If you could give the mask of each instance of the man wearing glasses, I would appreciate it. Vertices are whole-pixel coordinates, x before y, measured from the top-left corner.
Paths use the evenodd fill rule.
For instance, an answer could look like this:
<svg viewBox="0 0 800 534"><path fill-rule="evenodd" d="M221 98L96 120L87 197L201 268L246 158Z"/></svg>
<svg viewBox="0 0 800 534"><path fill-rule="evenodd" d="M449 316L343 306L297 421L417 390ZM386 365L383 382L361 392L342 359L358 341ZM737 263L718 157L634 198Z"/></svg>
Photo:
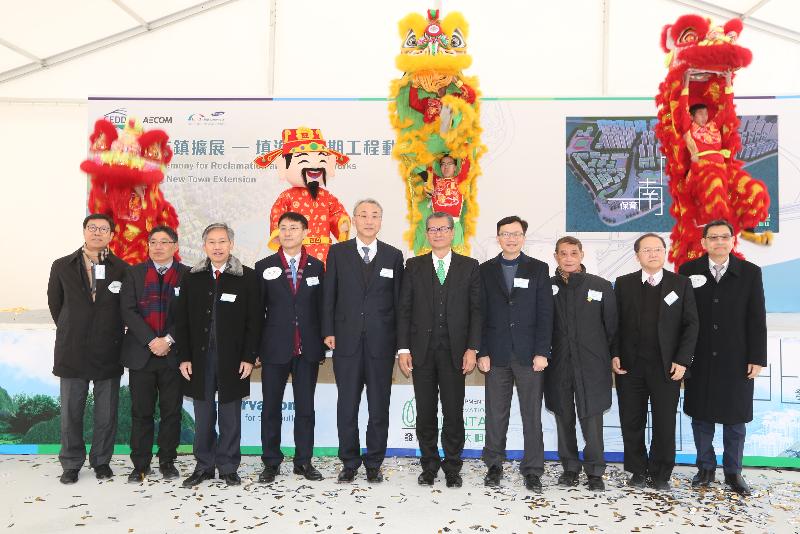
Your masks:
<svg viewBox="0 0 800 534"><path fill-rule="evenodd" d="M338 477L339 482L352 482L360 465L364 463L368 482L379 483L384 479L381 470L387 447L391 386L396 350L396 314L403 273L403 257L401 251L377 239L382 220L382 206L372 198L358 201L353 211L357 234L355 238L332 246L328 252L324 289L324 311L322 321L322 333L326 346L334 352L332 357L337 389L337 425L339 440L339 454L343 467ZM369 417L366 432L366 452L362 457L359 439L358 417L362 393L365 387Z"/></svg>
<svg viewBox="0 0 800 534"><path fill-rule="evenodd" d="M421 454L422 473L417 477L420 485L432 485L441 466L445 474L447 487L461 487L462 479L460 475L465 437L463 410L465 391L465 376L475 368L477 351L480 347L481 320L480 315L480 277L478 261L451 251L454 221L451 214L436 212L426 218L426 231L432 252L408 259L402 285L397 326L398 364L401 371L407 378L413 373L413 384L416 401L416 432ZM442 445L445 455L443 462L438 451L438 404L440 400L443 412Z"/></svg>
<svg viewBox="0 0 800 534"><path fill-rule="evenodd" d="M765 302L761 269L754 264L731 255L734 242L733 226L725 220L714 220L705 225L701 242L706 254L681 266L680 273L691 278L700 318L700 330L691 377L685 381L684 412L691 417L697 456L698 471L692 481L692 487L707 487L714 482L717 463L713 443L716 422L722 424L724 450L722 459L725 482L730 489L742 495L750 495L749 486L741 475L746 430L745 423L753 420L753 404L754 380L767 364L767 336Z"/></svg>
<svg viewBox="0 0 800 534"><path fill-rule="evenodd" d="M484 480L485 486L498 486L503 473L503 462L506 458L506 441L513 388L516 383L524 436L524 455L519 467L527 489L538 493L542 491L541 477L544 471L544 449L541 420L544 370L548 365L553 325L553 301L547 264L522 253L528 223L517 216L502 218L497 224L497 240L502 250L499 255L482 264L480 268L482 295L482 323L481 346L478 362L479 370L485 373L486 440L482 455L488 469Z"/></svg>
<svg viewBox="0 0 800 534"><path fill-rule="evenodd" d="M122 316L127 329L122 345L121 363L128 368L131 399L131 458L133 469L128 478L129 483L141 483L151 471L152 450L154 438L154 415L157 400L160 414L158 437L159 470L165 480L171 480L180 477L174 465L181 432L181 409L182 401L181 380L176 353L173 302L179 296L181 280L188 268L174 259L178 249L178 234L170 226L157 226L150 231L148 243L148 260L130 268L125 277L120 295Z"/></svg>
<svg viewBox="0 0 800 534"><path fill-rule="evenodd" d="M314 396L320 366L325 357L321 329L324 266L321 260L312 256L303 243L309 232L308 220L300 213L290 211L282 214L276 222L280 247L276 253L258 261L254 266L260 287L260 316L265 319L260 340L259 357L262 363L262 383L263 405L261 422L262 456L264 468L258 479L260 483L270 483L275 480L284 457L280 447L283 397L288 379L291 374L295 410L294 423L295 454L293 460L293 472L311 481L320 481L324 477L312 464L315 422Z"/></svg>
<svg viewBox="0 0 800 534"><path fill-rule="evenodd" d="M112 456L116 433L120 379L123 369L120 363L120 344L123 332L119 295L124 275L128 265L109 250L108 245L114 234L113 220L105 214L91 214L83 220L84 245L73 253L57 260L52 265L47 292L49 309L56 327L53 374L60 378L61 426L61 448L59 456L63 471L59 481L67 485L77 482L78 474L86 459L84 437L84 418L89 382L93 382L94 409L92 446L89 455L89 461L97 479L106 479L114 476L108 464Z"/></svg>
<svg viewBox="0 0 800 534"><path fill-rule="evenodd" d="M692 363L699 327L694 295L688 278L663 269L666 256L666 244L658 234L648 233L637 238L633 248L642 269L617 278L615 285L619 322L618 334L612 346L612 369L615 374L624 451L624 469L632 474L627 484L631 487L642 488L647 484L660 491L668 491L675 460L675 437L676 415L681 382L687 369ZM649 400L652 412L652 439L648 455L645 439Z"/></svg>

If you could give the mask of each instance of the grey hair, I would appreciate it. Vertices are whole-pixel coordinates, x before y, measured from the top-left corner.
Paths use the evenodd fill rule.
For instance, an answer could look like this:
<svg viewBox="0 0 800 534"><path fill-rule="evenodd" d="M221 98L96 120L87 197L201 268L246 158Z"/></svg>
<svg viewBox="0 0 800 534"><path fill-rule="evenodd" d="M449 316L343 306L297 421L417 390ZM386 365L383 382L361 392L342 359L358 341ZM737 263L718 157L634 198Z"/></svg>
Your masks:
<svg viewBox="0 0 800 534"><path fill-rule="evenodd" d="M429 226L429 220L436 218L446 218L448 221L448 226L453 229L454 225L454 218L448 213L439 211L431 214L427 216L425 223L426 225L426 230Z"/></svg>
<svg viewBox="0 0 800 534"><path fill-rule="evenodd" d="M383 209L380 203L376 200L372 198L365 198L357 201L354 206L353 211L354 216L360 205L365 204L372 204L378 207L382 215L383 213Z"/></svg>
<svg viewBox="0 0 800 534"><path fill-rule="evenodd" d="M218 229L222 229L226 231L229 240L232 241L234 240L234 231L227 223L221 222L209 224L203 231L202 234L202 239L205 243L208 234L213 230Z"/></svg>

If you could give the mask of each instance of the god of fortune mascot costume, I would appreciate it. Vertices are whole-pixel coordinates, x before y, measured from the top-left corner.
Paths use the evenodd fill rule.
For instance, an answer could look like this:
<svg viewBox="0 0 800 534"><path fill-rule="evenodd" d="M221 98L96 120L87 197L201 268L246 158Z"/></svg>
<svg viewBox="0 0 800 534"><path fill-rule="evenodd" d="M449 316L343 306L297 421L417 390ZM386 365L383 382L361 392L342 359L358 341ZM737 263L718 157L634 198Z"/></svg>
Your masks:
<svg viewBox="0 0 800 534"><path fill-rule="evenodd" d="M309 254L325 262L332 238L341 241L348 239L351 220L341 202L326 189L327 179L334 177L336 165L345 165L349 160L347 156L328 148L320 130L304 127L293 129L283 129L282 148L263 154L253 161L258 167L266 168L281 155L283 157L276 162L279 178L287 180L292 187L280 194L273 205L270 214L270 239L268 245L273 251L278 249L278 221L283 212L292 211L303 214L309 220L309 231L304 243Z"/></svg>
<svg viewBox="0 0 800 534"><path fill-rule="evenodd" d="M90 137L89 158L81 163L80 168L90 176L91 184L88 202L89 213L105 213L114 219L114 237L109 246L113 253L131 265L148 259L147 241L150 230L158 225L167 225L177 230L179 221L175 209L165 198L159 187L172 154L167 133L162 130L145 131L135 119L129 118L121 132L107 119L98 120Z"/></svg>
<svg viewBox="0 0 800 534"><path fill-rule="evenodd" d="M676 221L672 231L669 257L676 267L703 254L700 242L703 226L714 219L725 219L733 225L735 234L759 244L771 244L772 232L757 234L752 229L768 217L769 195L763 182L750 176L736 156L741 146L731 80L734 72L749 65L752 58L751 51L737 44L743 26L740 19L732 19L722 27L714 25L711 20L697 15L685 15L663 29L661 39L662 48L667 54L668 74L660 86L656 101L658 108L658 123L655 130L666 160L665 168L673 201L671 212ZM707 107L707 121L703 113L693 116L689 110L698 103Z"/></svg>
<svg viewBox="0 0 800 534"><path fill-rule="evenodd" d="M438 10L428 10L425 16L413 13L399 21L399 32L402 42L400 53L396 58L396 65L404 76L391 82L390 117L397 138L392 154L399 162L400 173L405 182L410 227L405 236L410 248L418 255L431 250L425 235L425 219L431 212L442 211L453 215L455 222L453 247L457 252L469 255L469 239L474 235L478 208L476 201L476 180L481 171L477 161L486 150L480 139L479 95L477 78L464 76L462 71L470 66L472 59L467 53L468 24L460 13L454 12L441 19ZM439 160L447 154L455 160L455 171L443 173Z"/></svg>

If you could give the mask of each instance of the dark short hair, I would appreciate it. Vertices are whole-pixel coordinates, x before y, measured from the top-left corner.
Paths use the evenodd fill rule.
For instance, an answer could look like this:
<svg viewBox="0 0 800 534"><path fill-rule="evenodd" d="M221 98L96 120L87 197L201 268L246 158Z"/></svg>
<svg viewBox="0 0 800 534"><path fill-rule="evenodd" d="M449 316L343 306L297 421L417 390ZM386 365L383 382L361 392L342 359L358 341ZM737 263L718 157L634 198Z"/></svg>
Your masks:
<svg viewBox="0 0 800 534"><path fill-rule="evenodd" d="M518 223L521 225L523 234L527 233L528 225L527 221L523 220L518 216L514 215L512 216L508 216L501 219L497 222L497 233L499 236L500 229L501 227L509 224Z"/></svg>
<svg viewBox="0 0 800 534"><path fill-rule="evenodd" d="M555 252L558 252L559 246L562 244L566 244L573 245L577 246L580 251L582 251L582 242L578 239L572 236L564 236L556 241L555 248Z"/></svg>
<svg viewBox="0 0 800 534"><path fill-rule="evenodd" d="M658 238L661 242L664 248L666 249L666 243L664 239L658 234L651 232L641 235L634 243L634 249L635 253L639 253L640 244L643 239L650 237L654 237Z"/></svg>
<svg viewBox="0 0 800 534"><path fill-rule="evenodd" d="M447 219L449 228L453 229L455 224L453 216L446 212L438 211L428 215L425 221L426 231L429 227L429 221L432 219L436 219L443 218Z"/></svg>
<svg viewBox="0 0 800 534"><path fill-rule="evenodd" d="M701 103L697 103L689 107L689 113L692 117L698 111L703 109L707 110L708 109L707 105Z"/></svg>
<svg viewBox="0 0 800 534"><path fill-rule="evenodd" d="M732 236L734 233L734 229L731 223L724 219L717 219L709 222L703 228L702 236L703 238L707 237L708 232L711 227L720 226L726 226L729 230Z"/></svg>
<svg viewBox="0 0 800 534"><path fill-rule="evenodd" d="M303 215L296 212L288 211L281 215L278 221L278 225L285 220L301 223L303 229L308 229L308 222L307 218Z"/></svg>
<svg viewBox="0 0 800 534"><path fill-rule="evenodd" d="M151 239L154 234L161 232L166 233L170 239L176 242L178 241L178 235L176 230L169 226L165 225L160 225L153 228L149 233L148 238Z"/></svg>
<svg viewBox="0 0 800 534"><path fill-rule="evenodd" d="M115 232L115 224L111 216L101 213L94 213L85 217L83 221L83 229L86 229L89 222L93 220L103 220L109 223L111 232Z"/></svg>

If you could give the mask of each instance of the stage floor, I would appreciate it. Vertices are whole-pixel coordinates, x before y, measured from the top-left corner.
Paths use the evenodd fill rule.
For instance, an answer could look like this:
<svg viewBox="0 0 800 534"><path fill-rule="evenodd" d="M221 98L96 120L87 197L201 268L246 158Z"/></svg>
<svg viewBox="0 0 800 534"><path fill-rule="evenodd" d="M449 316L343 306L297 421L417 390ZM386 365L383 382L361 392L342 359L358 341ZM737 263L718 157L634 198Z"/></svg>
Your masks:
<svg viewBox="0 0 800 534"><path fill-rule="evenodd" d="M56 456L0 456L0 528L9 533L100 532L144 533L211 532L242 533L261 528L274 532L386 533L405 532L421 533L604 532L667 532L674 533L701 532L779 533L800 532L800 472L748 468L744 474L755 494L744 500L724 490L719 482L705 493L692 490L689 482L695 468L677 467L672 480L674 488L669 494L624 488L625 475L618 464L610 464L606 476L607 491L596 495L583 488L562 489L554 485L562 468L555 462L546 463L544 494L535 495L525 490L516 463L507 463L501 489L488 489L481 484L485 466L475 459L464 462L464 488L447 489L441 474L433 488L417 486L418 466L412 458L388 458L383 466L386 479L383 484L368 485L362 468L355 484L341 485L334 482L341 464L333 457L313 461L326 478L314 484L291 473L291 463L283 464L281 476L271 486L256 483L262 465L258 457L245 457L239 472L243 480L242 486L228 488L218 480L187 490L177 481L165 482L156 473L140 484L128 484L129 458L117 455L112 462L115 477L99 483L85 467L77 484L65 487L58 482L61 469ZM177 466L187 476L195 465L192 456L181 456Z"/></svg>

